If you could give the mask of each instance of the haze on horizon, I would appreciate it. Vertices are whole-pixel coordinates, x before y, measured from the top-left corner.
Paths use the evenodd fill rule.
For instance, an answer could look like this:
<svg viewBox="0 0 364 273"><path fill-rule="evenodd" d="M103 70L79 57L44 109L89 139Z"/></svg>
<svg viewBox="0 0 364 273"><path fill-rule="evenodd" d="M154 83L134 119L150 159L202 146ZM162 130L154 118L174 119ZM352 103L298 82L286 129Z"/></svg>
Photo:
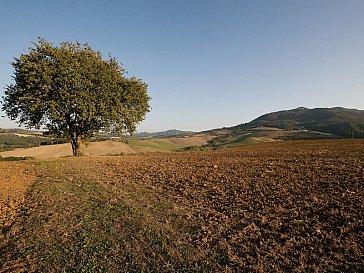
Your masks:
<svg viewBox="0 0 364 273"><path fill-rule="evenodd" d="M63 41L77 41L90 44L93 49L101 51L105 57L109 53L122 63L128 72L148 83L152 109L137 130L153 132L176 128L182 130L199 131L244 123L268 112L301 107L340 107L364 109L364 1L358 0L256 1L218 0L174 1L161 0L151 1L109 1L105 3L98 1L20 1L3 0L0 4L0 32L2 39L0 54L0 96L3 96L4 87L12 82L12 60L28 49L39 35L56 44ZM0 111L0 128L17 127L15 123L1 117L5 114Z"/></svg>

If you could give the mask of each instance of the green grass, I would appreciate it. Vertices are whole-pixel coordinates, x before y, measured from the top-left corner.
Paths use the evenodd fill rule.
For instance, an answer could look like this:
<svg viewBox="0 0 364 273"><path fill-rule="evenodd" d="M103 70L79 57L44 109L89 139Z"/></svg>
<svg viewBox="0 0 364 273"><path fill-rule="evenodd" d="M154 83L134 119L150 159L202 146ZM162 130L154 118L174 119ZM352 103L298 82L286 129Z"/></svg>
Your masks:
<svg viewBox="0 0 364 273"><path fill-rule="evenodd" d="M195 151L212 150L228 148L236 147L246 145L250 145L260 143L260 141L256 140L253 139L247 136L242 136L222 135L224 136L219 136L211 141L209 144L201 146L193 146L181 148L180 151Z"/></svg>
<svg viewBox="0 0 364 273"><path fill-rule="evenodd" d="M225 144L224 145L228 147L234 147L244 145L249 145L259 143L260 141L252 139L252 138L244 136L240 136Z"/></svg>
<svg viewBox="0 0 364 273"><path fill-rule="evenodd" d="M128 143L131 147L136 146L144 147L149 148L166 151L172 151L177 150L182 147L181 146L177 144L171 142L165 139L130 139L129 138Z"/></svg>

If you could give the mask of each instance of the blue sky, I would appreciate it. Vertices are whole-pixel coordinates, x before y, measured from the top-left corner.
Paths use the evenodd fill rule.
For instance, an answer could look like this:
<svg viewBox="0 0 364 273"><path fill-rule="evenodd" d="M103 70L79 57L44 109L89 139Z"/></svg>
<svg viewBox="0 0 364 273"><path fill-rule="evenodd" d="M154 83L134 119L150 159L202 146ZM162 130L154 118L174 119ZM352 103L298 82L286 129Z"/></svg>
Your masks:
<svg viewBox="0 0 364 273"><path fill-rule="evenodd" d="M240 124L251 120L264 113L303 106L311 108L340 106L364 110L364 0L297 1L259 0L254 1L234 0L177 0L161 1L157 0L103 1L59 1L48 0L16 1L0 0L0 97L4 86L12 82L12 59L22 53L40 36L52 42L71 41L87 42L96 50L100 50L105 56L109 53L120 61L128 72L148 83L152 109L143 123L138 127L138 131L157 131L175 128L196 131ZM0 118L0 127L15 127L16 125L5 118Z"/></svg>

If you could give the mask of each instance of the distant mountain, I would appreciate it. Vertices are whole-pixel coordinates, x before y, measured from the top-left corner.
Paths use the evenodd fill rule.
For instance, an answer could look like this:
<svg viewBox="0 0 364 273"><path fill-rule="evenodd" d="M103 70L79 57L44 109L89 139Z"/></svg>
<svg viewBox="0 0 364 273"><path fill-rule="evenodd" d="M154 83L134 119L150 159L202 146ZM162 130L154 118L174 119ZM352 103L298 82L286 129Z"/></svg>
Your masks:
<svg viewBox="0 0 364 273"><path fill-rule="evenodd" d="M280 111L266 114L259 117L248 123L232 127L232 129L248 129L258 127L273 127L288 130L305 130L322 132L344 137L364 137L364 110L348 109L339 107L331 108L319 108L309 109L304 107L300 107L296 109Z"/></svg>
<svg viewBox="0 0 364 273"><path fill-rule="evenodd" d="M189 135L194 134L194 132L188 131L184 131L173 129L165 131L152 133L146 132L136 133L138 134L133 135L133 137L138 138L164 138L176 136Z"/></svg>

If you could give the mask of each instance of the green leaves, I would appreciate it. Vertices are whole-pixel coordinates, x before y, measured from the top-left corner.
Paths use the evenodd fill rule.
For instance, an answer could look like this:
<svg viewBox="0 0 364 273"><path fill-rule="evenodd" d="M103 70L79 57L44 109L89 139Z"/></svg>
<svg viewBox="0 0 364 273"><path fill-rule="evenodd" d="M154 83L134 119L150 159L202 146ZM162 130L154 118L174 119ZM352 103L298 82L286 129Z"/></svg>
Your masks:
<svg viewBox="0 0 364 273"><path fill-rule="evenodd" d="M34 48L30 48L28 53L20 55L12 64L14 68L14 84L8 85L5 89L4 103L2 108L11 119L15 120L29 128L36 128L45 127L52 133L71 139L90 135L97 131L113 129L122 132L134 133L137 124L145 118L146 113L150 111L149 102L150 98L147 93L148 85L135 77L127 78L123 75L125 71L119 64L115 58L102 59L102 54L93 50L88 44L82 45L80 43L64 42L57 47L40 37L37 43L33 43Z"/></svg>

